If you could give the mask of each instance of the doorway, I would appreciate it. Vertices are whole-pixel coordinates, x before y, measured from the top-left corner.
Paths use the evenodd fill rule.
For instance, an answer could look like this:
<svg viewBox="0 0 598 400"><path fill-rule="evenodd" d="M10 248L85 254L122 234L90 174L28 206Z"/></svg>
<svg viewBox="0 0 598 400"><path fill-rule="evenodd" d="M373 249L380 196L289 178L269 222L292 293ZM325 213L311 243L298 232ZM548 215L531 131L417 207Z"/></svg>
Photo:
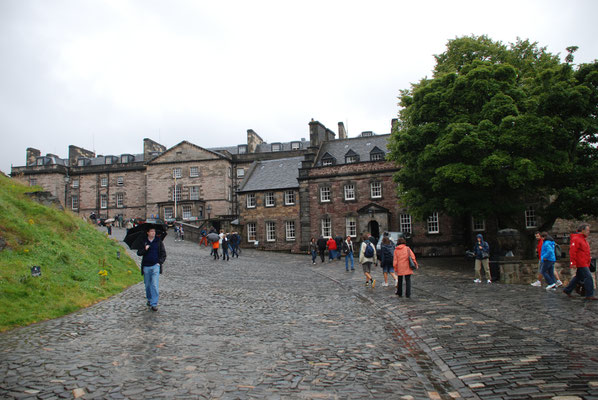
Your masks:
<svg viewBox="0 0 598 400"><path fill-rule="evenodd" d="M371 220L368 224L368 231L369 231L371 236L373 236L377 242L380 236L379 225L377 221L373 220Z"/></svg>

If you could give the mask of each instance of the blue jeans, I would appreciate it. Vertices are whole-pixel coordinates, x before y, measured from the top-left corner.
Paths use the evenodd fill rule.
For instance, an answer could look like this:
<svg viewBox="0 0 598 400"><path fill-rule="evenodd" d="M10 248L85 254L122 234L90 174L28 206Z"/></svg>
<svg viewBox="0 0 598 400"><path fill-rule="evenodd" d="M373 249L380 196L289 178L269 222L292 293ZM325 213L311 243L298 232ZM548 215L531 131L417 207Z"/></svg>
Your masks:
<svg viewBox="0 0 598 400"><path fill-rule="evenodd" d="M336 250L329 250L329 260L333 260L336 259Z"/></svg>
<svg viewBox="0 0 598 400"><path fill-rule="evenodd" d="M350 258L351 262L351 270L354 270L354 260L353 253L347 253L345 257L346 270L348 271L349 270L348 265L348 261Z"/></svg>
<svg viewBox="0 0 598 400"><path fill-rule="evenodd" d="M582 281L585 289L585 297L592 297L594 294L593 281L591 273L589 270L589 267L577 267L576 270L576 274L571 280L568 286L564 290L564 292L570 294L575 288L578 282Z"/></svg>
<svg viewBox="0 0 598 400"><path fill-rule="evenodd" d="M548 285L556 284L556 280L554 276L554 267L555 261L543 260L542 262L541 271L542 275L543 275L545 280Z"/></svg>
<svg viewBox="0 0 598 400"><path fill-rule="evenodd" d="M159 294L159 285L160 265L156 264L152 266L143 266L144 275L144 279L146 294L147 299L151 306L157 306L158 302Z"/></svg>
<svg viewBox="0 0 598 400"><path fill-rule="evenodd" d="M316 250L312 250L311 253L312 259L312 263L315 263L315 261L317 257L317 252Z"/></svg>

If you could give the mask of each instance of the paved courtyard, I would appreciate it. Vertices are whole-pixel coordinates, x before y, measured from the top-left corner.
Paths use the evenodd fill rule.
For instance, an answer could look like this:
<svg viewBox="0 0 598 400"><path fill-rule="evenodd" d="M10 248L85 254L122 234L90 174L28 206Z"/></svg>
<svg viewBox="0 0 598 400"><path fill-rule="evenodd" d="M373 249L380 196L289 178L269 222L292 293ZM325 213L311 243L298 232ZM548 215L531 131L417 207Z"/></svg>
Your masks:
<svg viewBox="0 0 598 400"><path fill-rule="evenodd" d="M0 398L126 398L287 399L535 399L569 396L586 399L598 398L598 302L589 302L526 285L472 284L473 269L435 259L421 259L422 268L414 275L412 299L396 298L393 287L383 287L381 269L375 267L376 288L365 288L363 275L357 263L355 272L345 272L344 261L312 265L310 256L244 250L238 259L214 261L206 248L190 242L175 242L171 234L166 241L168 257L161 280L159 312L149 311L145 304L143 284L138 284L123 293L72 315L0 334ZM125 231L116 229L114 236L122 239Z"/></svg>

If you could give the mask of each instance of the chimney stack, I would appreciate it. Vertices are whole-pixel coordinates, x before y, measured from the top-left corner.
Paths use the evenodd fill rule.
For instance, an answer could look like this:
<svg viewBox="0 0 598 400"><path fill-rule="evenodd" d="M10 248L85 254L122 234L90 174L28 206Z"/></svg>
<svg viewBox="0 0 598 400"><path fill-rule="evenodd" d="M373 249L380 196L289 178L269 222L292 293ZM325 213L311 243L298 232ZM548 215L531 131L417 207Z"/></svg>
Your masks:
<svg viewBox="0 0 598 400"><path fill-rule="evenodd" d="M26 149L26 166L35 165L37 157L41 156L41 151L37 149L31 147Z"/></svg>
<svg viewBox="0 0 598 400"><path fill-rule="evenodd" d="M345 139L347 138L347 134L343 122L338 122L338 131L339 139Z"/></svg>

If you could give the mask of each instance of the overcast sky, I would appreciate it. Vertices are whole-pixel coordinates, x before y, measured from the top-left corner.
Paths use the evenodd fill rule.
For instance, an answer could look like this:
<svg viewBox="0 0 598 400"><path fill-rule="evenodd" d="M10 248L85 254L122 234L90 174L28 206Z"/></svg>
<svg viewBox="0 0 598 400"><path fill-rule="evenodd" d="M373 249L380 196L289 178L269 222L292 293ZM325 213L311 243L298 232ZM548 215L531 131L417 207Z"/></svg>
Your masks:
<svg viewBox="0 0 598 400"><path fill-rule="evenodd" d="M435 54L443 53L447 40L464 35L486 35L506 43L525 37L564 57L566 46L578 45L575 62L591 62L598 57L598 0L491 1L339 1L315 0L290 1L94 0L0 0L0 170L9 173L11 165L24 166L27 146L66 158L70 143L103 154L141 153L146 136L170 147L185 139L205 148L246 143L246 130L253 129L267 142L308 139L308 124L312 117L336 132L338 121L344 122L351 138L368 129L380 134L389 133L391 121L398 114L397 95L411 83L431 74Z"/></svg>

